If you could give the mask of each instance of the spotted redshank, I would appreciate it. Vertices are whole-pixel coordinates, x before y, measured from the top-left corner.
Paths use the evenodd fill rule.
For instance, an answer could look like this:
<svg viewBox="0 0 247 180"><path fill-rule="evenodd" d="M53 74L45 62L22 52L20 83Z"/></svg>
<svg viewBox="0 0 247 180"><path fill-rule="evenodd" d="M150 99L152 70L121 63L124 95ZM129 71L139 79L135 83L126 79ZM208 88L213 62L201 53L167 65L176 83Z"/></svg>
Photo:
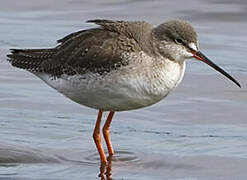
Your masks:
<svg viewBox="0 0 247 180"><path fill-rule="evenodd" d="M146 107L158 102L167 96L181 81L183 77L185 69L185 60L192 58L202 61L221 73L231 80L240 88L240 84L231 76L211 61L199 51L199 47L195 30L188 22L180 20L174 20L166 22L156 27L146 22L140 21L131 22L127 21L95 20L91 20L87 22L98 24L98 27L90 29L78 31L58 40L58 44L55 48L41 49L11 49L11 53L7 55L9 62L14 66L20 68L25 69L34 74L56 90L77 103L99 110L97 119L93 134L93 137L102 162L106 163L107 161L101 141L100 130L102 115L103 111L110 111L103 128L103 134L110 157L114 152L110 139L110 125L115 111L126 111Z"/></svg>

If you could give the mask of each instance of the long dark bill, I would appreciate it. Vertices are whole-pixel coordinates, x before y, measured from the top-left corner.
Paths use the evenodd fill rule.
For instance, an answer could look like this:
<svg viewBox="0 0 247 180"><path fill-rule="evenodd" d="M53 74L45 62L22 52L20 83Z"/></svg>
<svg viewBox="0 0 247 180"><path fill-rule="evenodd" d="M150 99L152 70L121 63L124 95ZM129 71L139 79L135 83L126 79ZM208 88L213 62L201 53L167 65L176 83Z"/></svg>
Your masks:
<svg viewBox="0 0 247 180"><path fill-rule="evenodd" d="M236 84L238 86L241 88L241 86L238 82L237 80L236 80L230 75L214 63L210 60L202 53L199 50L198 52L194 52L193 55L193 57L207 64L213 68L217 71L221 73Z"/></svg>

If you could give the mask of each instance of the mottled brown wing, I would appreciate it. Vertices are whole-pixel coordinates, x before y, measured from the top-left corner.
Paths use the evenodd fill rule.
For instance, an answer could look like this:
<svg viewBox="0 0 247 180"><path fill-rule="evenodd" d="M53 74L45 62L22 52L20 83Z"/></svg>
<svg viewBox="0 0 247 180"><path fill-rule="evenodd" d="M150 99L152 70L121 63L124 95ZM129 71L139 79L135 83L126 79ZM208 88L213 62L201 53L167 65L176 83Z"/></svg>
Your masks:
<svg viewBox="0 0 247 180"><path fill-rule="evenodd" d="M123 37L123 35L111 31L107 31L104 29L93 29L84 31L66 40L66 36L62 43L62 44L57 47L58 50L54 57L45 62L41 65L44 69L48 69L48 68L57 64L62 64L57 70L56 67L52 68L56 70L51 73L54 75L59 75L63 73L70 74L70 75L77 74L83 74L87 72L95 72L102 73L110 71L111 69L127 63L126 61L122 59L122 53L129 51L134 51L134 48L131 49L130 47L137 47L133 39L127 39ZM128 40L123 42L123 39Z"/></svg>
<svg viewBox="0 0 247 180"><path fill-rule="evenodd" d="M128 24L129 29L133 26L132 31L136 33L136 23L118 21L96 20L95 23L101 25L101 27L92 29L79 31L71 34L57 41L61 44L54 48L50 49L25 49L23 50L13 49L9 55L7 55L12 65L21 68L34 72L44 72L54 76L59 76L65 73L70 75L77 74L83 74L87 72L95 72L102 73L110 71L113 68L128 64L127 60L122 58L122 52L135 52L143 49L137 41L137 35L133 34L130 29L127 34L120 28L123 27L120 23ZM141 21L137 23L141 25Z"/></svg>

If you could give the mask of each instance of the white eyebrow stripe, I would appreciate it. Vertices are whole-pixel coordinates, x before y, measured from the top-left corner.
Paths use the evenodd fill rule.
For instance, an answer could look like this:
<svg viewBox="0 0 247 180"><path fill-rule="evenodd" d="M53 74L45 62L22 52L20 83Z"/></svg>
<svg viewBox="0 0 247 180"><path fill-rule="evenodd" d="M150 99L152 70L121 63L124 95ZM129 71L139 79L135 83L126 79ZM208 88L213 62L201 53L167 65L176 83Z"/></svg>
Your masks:
<svg viewBox="0 0 247 180"><path fill-rule="evenodd" d="M196 47L195 43L189 43L188 46L195 51L198 51L197 46Z"/></svg>

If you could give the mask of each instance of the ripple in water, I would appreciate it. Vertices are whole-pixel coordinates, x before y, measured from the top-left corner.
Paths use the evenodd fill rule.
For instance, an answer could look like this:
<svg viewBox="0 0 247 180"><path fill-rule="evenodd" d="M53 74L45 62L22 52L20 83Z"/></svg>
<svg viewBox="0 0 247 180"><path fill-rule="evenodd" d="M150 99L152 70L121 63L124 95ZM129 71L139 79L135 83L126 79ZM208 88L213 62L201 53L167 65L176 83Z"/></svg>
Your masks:
<svg viewBox="0 0 247 180"><path fill-rule="evenodd" d="M0 166L10 166L22 163L26 164L35 163L58 163L61 161L60 160L51 154L36 150L19 146L15 146L3 144L0 145L2 146L0 149Z"/></svg>
<svg viewBox="0 0 247 180"><path fill-rule="evenodd" d="M115 151L115 153L113 157L111 157L111 161L114 162L126 163L127 162L139 162L140 160L136 154L132 152L123 150L119 150L121 151ZM70 158L60 157L59 158L64 161L69 162L81 164L90 165L98 165L100 162L100 158L98 153L97 152L91 153L91 151L86 157L85 155L84 160L78 160L74 158Z"/></svg>
<svg viewBox="0 0 247 180"><path fill-rule="evenodd" d="M136 162L140 161L140 160L135 153L129 151L121 150L119 151L115 151L115 153L113 157L112 158L112 162ZM100 159L98 153L93 153L95 154L92 154L87 157L86 158L87 161L94 162L98 163Z"/></svg>

